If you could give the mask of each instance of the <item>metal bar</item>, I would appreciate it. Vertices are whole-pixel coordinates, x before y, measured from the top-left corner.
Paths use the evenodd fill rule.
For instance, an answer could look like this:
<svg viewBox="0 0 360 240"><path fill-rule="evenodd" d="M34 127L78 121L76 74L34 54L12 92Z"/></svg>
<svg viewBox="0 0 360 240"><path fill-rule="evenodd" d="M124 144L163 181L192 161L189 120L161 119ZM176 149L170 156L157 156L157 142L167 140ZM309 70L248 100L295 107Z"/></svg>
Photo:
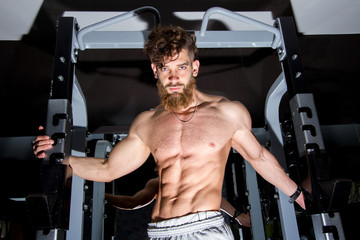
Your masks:
<svg viewBox="0 0 360 240"><path fill-rule="evenodd" d="M322 213L320 214L314 214L311 216L312 218L316 240L346 240L342 225L340 215L339 213L335 213L331 216L327 213Z"/></svg>
<svg viewBox="0 0 360 240"><path fill-rule="evenodd" d="M128 19L136 16L143 12L147 11L153 13L155 17L155 26L159 24L160 22L160 15L157 9L153 7L147 6L143 7L136 9L128 12L105 20L88 26L84 28L80 31L79 32L77 36L78 40L78 43L81 50L84 50L85 48L84 40L83 39L85 35L98 29L100 29Z"/></svg>
<svg viewBox="0 0 360 240"><path fill-rule="evenodd" d="M85 151L86 145L86 133L88 124L87 119L87 115L86 100L80 86L75 74L73 76L74 81L73 82L72 104L73 116L73 125L74 127L72 136L71 155L74 156L85 157L86 155ZM84 199L84 190L85 180L73 174L72 179L70 213L70 220L69 229L67 233L67 239L83 239L84 221L83 207Z"/></svg>
<svg viewBox="0 0 360 240"><path fill-rule="evenodd" d="M310 92L306 94L296 94L289 102L292 115L297 144L300 156L301 157L306 155L307 146L311 144L314 145L316 144L319 150L325 150L325 148L322 136L315 105L313 96ZM309 127L303 127L307 125Z"/></svg>
<svg viewBox="0 0 360 240"><path fill-rule="evenodd" d="M278 29L274 27L259 21L250 18L223 8L218 7L214 7L209 9L205 12L202 22L200 32L200 36L204 37L207 34L205 34L210 16L214 14L221 14L234 19L248 24L259 28L265 30L274 34L274 38L271 47L275 49L279 46L280 40L280 33Z"/></svg>
<svg viewBox="0 0 360 240"><path fill-rule="evenodd" d="M330 206L328 198L335 199L335 205L342 202L347 196L342 192L334 191L340 187L349 188L350 181L339 181L336 189L330 176L329 169L329 162L325 149L315 106L313 96L308 90L304 76L300 53L297 43L297 35L293 19L288 17L277 18L276 24L279 28L281 33L281 44L278 50L279 57L288 88L288 92L290 99L291 114L300 158L304 159L306 157L309 172L307 177L310 177L311 183L311 191L307 185L307 189L312 193L312 199L311 203L307 203L307 212L313 214L328 214L323 212L330 211ZM313 225L315 229L322 225L322 232L316 235L316 239L322 239L326 235L326 239L330 239L327 231L334 233L338 236L343 234L343 229L335 225L330 228L326 226L324 221L316 222L316 217L313 217ZM326 192L325 188L332 185L334 192ZM336 221L341 223L340 215L334 213L337 217Z"/></svg>
<svg viewBox="0 0 360 240"><path fill-rule="evenodd" d="M198 48L270 48L272 43L273 36L274 35L266 31L208 31L205 36L201 36L199 31L195 31L195 35L197 38L197 44ZM144 43L150 31L121 31L117 32L113 31L97 31L86 34L83 38L84 49L143 49Z"/></svg>
<svg viewBox="0 0 360 240"><path fill-rule="evenodd" d="M250 211L251 220L252 226L251 231L252 229L252 235L253 239L257 240L261 240L266 239L265 236L264 224L261 211L261 204L258 184L257 179L256 171L253 168L247 161L244 161L245 165L245 173L247 189L249 194L248 199L249 199Z"/></svg>
<svg viewBox="0 0 360 240"><path fill-rule="evenodd" d="M275 25L280 29L281 35L281 43L278 49L279 58L281 62L282 69L287 83L288 89L288 93L291 99L296 93L307 93L308 91L304 77L300 51L298 45L297 33L295 27L292 17L282 17L277 19L276 20Z"/></svg>
<svg viewBox="0 0 360 240"><path fill-rule="evenodd" d="M57 34L56 47L54 61L54 68L52 84L51 95L51 99L68 99L71 103L72 97L73 78L74 70L74 64L75 62L73 58L73 41L75 37L74 29L77 24L75 18L69 17L61 17L58 22L57 28Z"/></svg>
<svg viewBox="0 0 360 240"><path fill-rule="evenodd" d="M104 207L105 187L105 182L94 182L93 190L92 205L92 229L91 233L92 239L96 239L100 240L104 238L104 217L105 211ZM103 140L99 140L96 144L94 156L101 158L107 158L107 155L111 152L112 147L109 141Z"/></svg>
<svg viewBox="0 0 360 240"><path fill-rule="evenodd" d="M265 110L265 115L266 123L268 126L269 136L271 144L270 150L282 166L287 172L287 166L283 146L283 142L279 118L279 108L281 100L287 90L286 82L282 73L280 75L271 87L269 91L266 99ZM287 196L279 190L277 190L279 196L278 200L279 214L281 222L283 236L285 240L286 239L293 240L300 239L298 230L296 217L293 205L288 202L288 196Z"/></svg>

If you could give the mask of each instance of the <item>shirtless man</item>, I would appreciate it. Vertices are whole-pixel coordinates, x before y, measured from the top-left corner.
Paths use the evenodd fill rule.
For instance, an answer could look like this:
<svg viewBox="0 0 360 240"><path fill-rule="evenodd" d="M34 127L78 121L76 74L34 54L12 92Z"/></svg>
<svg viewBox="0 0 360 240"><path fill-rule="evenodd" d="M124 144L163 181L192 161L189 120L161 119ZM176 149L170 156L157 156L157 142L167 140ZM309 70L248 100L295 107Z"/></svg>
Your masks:
<svg viewBox="0 0 360 240"><path fill-rule="evenodd" d="M156 199L158 191L159 182L159 178L151 178L146 184L144 188L136 193L132 196L124 195L117 195L105 193L105 200L110 204L119 209L126 210L133 210L141 208L146 206L152 203ZM237 211L226 199L222 198L220 207L222 211L237 221L239 225L246 227L251 227L251 221L249 212L245 213L241 212L237 212Z"/></svg>
<svg viewBox="0 0 360 240"><path fill-rule="evenodd" d="M181 28L172 26L164 27L159 26L152 31L145 43L144 52L150 57L152 70L156 79L161 100L161 104L153 110L143 112L133 122L126 138L115 146L107 159L71 156L63 162L71 166L74 174L88 180L108 182L132 172L144 163L150 154L154 156L159 176L159 191L152 214L152 223L149 224L148 233L150 239L178 239L182 236L199 239L233 239L230 229L224 222L220 212L221 192L225 166L231 146L244 157L262 177L289 196L297 192L298 185L288 177L272 154L259 144L251 131L251 118L246 108L239 102L230 101L223 97L206 94L196 89L195 77L198 75L200 63L197 57L197 49L194 37ZM48 136L40 136L35 140L34 153L39 157L43 157L53 142ZM303 193L295 199L305 209Z"/></svg>

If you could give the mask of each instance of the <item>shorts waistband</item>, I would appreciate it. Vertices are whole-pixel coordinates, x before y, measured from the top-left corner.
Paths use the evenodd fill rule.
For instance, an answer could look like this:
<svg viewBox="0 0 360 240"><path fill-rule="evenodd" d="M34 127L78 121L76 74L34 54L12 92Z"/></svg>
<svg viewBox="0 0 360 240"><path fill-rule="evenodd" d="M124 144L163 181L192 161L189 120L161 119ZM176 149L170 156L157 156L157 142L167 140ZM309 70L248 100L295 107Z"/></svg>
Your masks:
<svg viewBox="0 0 360 240"><path fill-rule="evenodd" d="M221 227L224 223L224 219L220 211L207 211L195 213L180 217L162 221L161 222L151 223L148 224L148 235L150 238L155 237L163 237L172 236L180 234L193 232L200 231L209 227L210 226L217 227Z"/></svg>

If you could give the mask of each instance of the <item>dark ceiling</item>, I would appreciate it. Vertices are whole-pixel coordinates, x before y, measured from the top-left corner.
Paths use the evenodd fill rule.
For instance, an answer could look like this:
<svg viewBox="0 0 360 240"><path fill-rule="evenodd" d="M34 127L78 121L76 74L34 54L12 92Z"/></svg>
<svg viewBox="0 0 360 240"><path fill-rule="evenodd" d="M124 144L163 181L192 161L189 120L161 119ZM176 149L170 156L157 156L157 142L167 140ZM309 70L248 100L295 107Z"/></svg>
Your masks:
<svg viewBox="0 0 360 240"><path fill-rule="evenodd" d="M278 0L266 1L260 0L184 1L180 2L166 1L130 1L123 2L111 0L102 2L79 0L75 1L45 0L28 35L23 36L22 41L0 41L0 57L2 117L2 127L1 136L28 136L37 135L36 129L38 125L45 123L52 73L56 30L55 32L56 21L64 11L126 11L149 5L158 9L161 15L162 24L178 24L189 30L200 30L200 22L180 22L171 12L176 11L205 11L214 5L236 11L272 11L274 18L282 16L293 16L289 0ZM141 50L87 50L80 53L76 73L86 98L88 110L89 131L93 132L104 126L122 126L126 129L137 114L158 105L158 99L148 59L142 54ZM359 88L360 74L358 70L360 51L359 43L360 35L338 35L304 36L299 34L299 45L302 56L305 77L310 90L314 93L320 124L347 124L360 122L360 103ZM279 74L281 69L276 53L270 49L201 49L200 54L201 69L197 82L199 89L209 93L220 94L232 99L243 102L252 115L254 127L262 127L264 123L264 104L268 90ZM286 97L282 106L282 117L287 118ZM213 23L210 28L218 30L224 26Z"/></svg>

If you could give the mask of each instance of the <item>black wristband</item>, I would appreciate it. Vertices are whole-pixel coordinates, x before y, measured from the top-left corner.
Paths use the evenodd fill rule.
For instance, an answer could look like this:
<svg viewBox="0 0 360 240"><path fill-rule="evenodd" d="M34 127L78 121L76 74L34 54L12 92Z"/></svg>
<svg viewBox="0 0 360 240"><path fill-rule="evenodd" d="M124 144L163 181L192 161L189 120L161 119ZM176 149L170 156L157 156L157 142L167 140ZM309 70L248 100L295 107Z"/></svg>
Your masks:
<svg viewBox="0 0 360 240"><path fill-rule="evenodd" d="M299 185L298 187L295 192L295 193L290 196L289 203L294 203L296 200L300 195L302 191L301 187Z"/></svg>
<svg viewBox="0 0 360 240"><path fill-rule="evenodd" d="M238 209L236 209L233 216L234 221L236 218L237 217L242 213L242 211Z"/></svg>

